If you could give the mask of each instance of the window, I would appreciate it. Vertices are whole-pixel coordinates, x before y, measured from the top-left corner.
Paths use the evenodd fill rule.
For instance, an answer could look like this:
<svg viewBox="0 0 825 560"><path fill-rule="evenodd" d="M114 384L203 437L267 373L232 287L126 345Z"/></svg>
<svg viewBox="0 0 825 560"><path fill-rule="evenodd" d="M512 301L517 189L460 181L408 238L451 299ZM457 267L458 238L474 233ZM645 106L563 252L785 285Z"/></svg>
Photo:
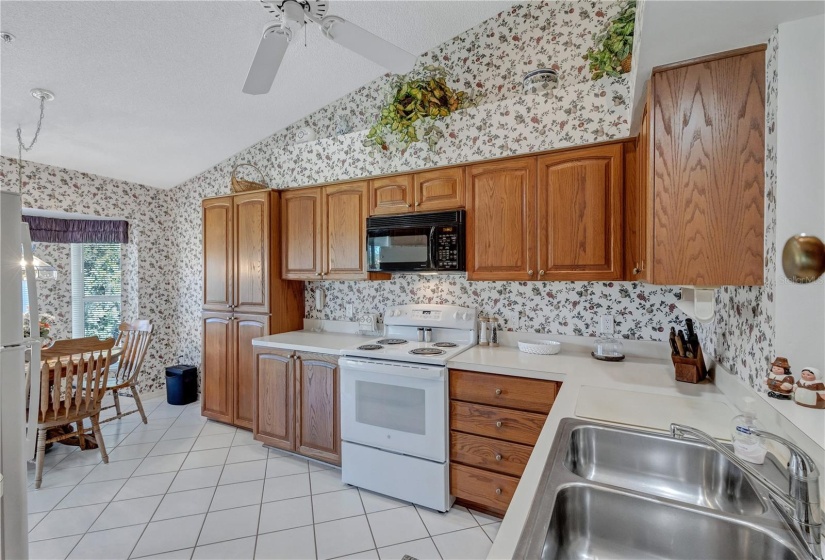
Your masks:
<svg viewBox="0 0 825 560"><path fill-rule="evenodd" d="M72 244L71 251L72 309L72 329L74 338L96 336L101 338L116 337L121 318L121 244L99 243Z"/></svg>

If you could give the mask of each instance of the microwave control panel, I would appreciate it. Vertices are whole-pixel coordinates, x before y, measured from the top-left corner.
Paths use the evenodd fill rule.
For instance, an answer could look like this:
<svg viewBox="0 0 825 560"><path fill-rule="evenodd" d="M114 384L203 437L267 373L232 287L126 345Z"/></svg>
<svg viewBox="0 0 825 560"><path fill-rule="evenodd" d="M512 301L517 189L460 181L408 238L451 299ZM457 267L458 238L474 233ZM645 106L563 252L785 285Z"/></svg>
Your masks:
<svg viewBox="0 0 825 560"><path fill-rule="evenodd" d="M436 247L436 267L440 270L459 270L459 237L458 228L453 226L438 227Z"/></svg>

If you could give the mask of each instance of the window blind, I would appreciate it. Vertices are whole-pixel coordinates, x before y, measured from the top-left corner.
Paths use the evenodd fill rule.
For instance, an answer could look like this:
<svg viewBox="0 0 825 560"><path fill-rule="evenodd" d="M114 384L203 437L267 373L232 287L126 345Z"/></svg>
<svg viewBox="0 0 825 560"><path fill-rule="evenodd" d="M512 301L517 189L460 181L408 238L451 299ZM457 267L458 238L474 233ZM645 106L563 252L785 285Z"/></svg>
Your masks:
<svg viewBox="0 0 825 560"><path fill-rule="evenodd" d="M121 274L120 245L111 243L85 243L71 245L72 303L72 325L73 337L97 336L103 338L116 337L118 326L121 320Z"/></svg>

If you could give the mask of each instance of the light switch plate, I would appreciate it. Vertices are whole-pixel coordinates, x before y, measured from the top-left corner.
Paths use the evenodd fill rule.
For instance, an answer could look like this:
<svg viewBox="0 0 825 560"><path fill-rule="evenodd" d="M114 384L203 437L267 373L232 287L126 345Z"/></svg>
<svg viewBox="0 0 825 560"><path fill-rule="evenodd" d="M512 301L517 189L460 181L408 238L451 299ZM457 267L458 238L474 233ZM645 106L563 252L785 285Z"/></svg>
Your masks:
<svg viewBox="0 0 825 560"><path fill-rule="evenodd" d="M353 319L354 315L354 308L352 303L346 305L345 311L347 319Z"/></svg>
<svg viewBox="0 0 825 560"><path fill-rule="evenodd" d="M506 311L505 315L507 319L508 326L514 330L518 330L520 321L520 312L516 311Z"/></svg>

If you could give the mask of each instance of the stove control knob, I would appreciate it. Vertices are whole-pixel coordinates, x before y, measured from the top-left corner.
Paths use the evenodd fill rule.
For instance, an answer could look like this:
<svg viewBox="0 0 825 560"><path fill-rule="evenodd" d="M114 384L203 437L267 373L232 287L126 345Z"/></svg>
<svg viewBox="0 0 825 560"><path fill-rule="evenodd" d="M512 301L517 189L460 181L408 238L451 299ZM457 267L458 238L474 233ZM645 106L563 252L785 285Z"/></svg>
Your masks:
<svg viewBox="0 0 825 560"><path fill-rule="evenodd" d="M470 314L466 312L462 314L461 318L466 321L470 319Z"/></svg>

